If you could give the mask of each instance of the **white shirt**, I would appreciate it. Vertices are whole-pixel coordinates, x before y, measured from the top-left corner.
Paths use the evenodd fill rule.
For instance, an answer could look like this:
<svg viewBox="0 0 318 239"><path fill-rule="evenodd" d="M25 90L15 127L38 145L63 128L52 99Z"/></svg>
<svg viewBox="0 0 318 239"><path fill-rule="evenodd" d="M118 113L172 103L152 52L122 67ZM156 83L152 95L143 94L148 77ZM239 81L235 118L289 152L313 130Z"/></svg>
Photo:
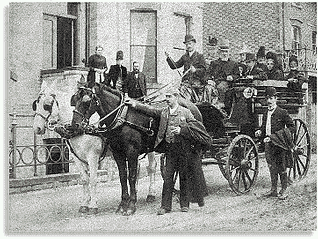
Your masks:
<svg viewBox="0 0 318 239"><path fill-rule="evenodd" d="M276 110L277 106L276 107L275 105L273 110L268 110L267 118L266 123L265 132L266 130L265 134L266 133L265 135L267 136L271 135L271 117L274 111Z"/></svg>
<svg viewBox="0 0 318 239"><path fill-rule="evenodd" d="M195 51L193 50L192 52L188 52L190 57L192 56Z"/></svg>
<svg viewBox="0 0 318 239"><path fill-rule="evenodd" d="M178 107L178 104L175 104L177 105L173 108L169 108L169 110L170 114L174 114L176 111Z"/></svg>

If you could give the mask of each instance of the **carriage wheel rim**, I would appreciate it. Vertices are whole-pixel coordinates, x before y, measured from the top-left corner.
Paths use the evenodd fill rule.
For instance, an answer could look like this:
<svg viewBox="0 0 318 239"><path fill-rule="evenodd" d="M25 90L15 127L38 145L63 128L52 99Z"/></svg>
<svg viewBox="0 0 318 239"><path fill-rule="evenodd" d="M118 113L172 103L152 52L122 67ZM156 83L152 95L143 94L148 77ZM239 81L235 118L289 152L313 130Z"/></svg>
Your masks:
<svg viewBox="0 0 318 239"><path fill-rule="evenodd" d="M309 168L311 151L310 136L306 125L303 121L299 119L295 119L294 121L295 125L295 131L293 135L293 143L295 144L296 148L292 154L292 167L288 168L287 172L288 176L291 181L298 181L302 179L306 176L307 173ZM298 148L302 149L300 150L296 149Z"/></svg>
<svg viewBox="0 0 318 239"><path fill-rule="evenodd" d="M254 185L258 175L258 169L259 165L258 160L259 159L256 145L252 139L252 138L246 135L239 135L234 138L228 150L228 159L226 167L226 172L227 170L229 184L232 190L237 194L242 194L247 192L251 190L252 186ZM238 144L243 144L241 143L245 142L244 146L243 155L244 155L242 159L238 159L233 156L233 151Z"/></svg>

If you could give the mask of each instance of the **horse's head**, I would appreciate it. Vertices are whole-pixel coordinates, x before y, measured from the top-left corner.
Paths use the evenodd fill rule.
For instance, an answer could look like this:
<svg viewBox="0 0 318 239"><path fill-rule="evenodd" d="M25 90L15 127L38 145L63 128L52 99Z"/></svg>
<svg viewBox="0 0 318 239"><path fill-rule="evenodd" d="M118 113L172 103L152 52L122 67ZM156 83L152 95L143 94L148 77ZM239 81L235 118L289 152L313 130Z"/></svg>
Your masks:
<svg viewBox="0 0 318 239"><path fill-rule="evenodd" d="M94 88L92 89L84 87L80 87L78 91L71 97L71 106L75 106L75 108L73 111L72 126L81 125L87 125L90 117L96 112L100 113L100 101L98 97L96 95Z"/></svg>
<svg viewBox="0 0 318 239"><path fill-rule="evenodd" d="M58 103L56 99L56 95L54 94L40 93L37 99L33 102L32 107L35 112L35 116L33 126L34 132L37 134L44 134L47 128L51 130L53 130L54 126L55 126L59 119L59 107Z"/></svg>

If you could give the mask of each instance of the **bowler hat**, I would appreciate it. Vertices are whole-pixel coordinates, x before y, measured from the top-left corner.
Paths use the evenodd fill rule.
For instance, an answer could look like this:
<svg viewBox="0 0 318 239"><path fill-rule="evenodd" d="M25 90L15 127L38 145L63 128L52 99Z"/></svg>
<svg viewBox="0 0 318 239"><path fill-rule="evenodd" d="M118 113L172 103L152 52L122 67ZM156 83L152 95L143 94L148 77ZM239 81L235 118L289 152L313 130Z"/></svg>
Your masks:
<svg viewBox="0 0 318 239"><path fill-rule="evenodd" d="M261 46L258 51L256 56L258 57L256 58L264 58L265 56L265 46Z"/></svg>
<svg viewBox="0 0 318 239"><path fill-rule="evenodd" d="M119 50L118 52L117 50L116 59L117 60L123 60L123 51Z"/></svg>
<svg viewBox="0 0 318 239"><path fill-rule="evenodd" d="M245 62L248 62L256 60L255 59L255 54L251 53L246 53L246 57Z"/></svg>
<svg viewBox="0 0 318 239"><path fill-rule="evenodd" d="M277 93L275 88L273 87L267 87L265 91L265 96L268 97L277 96Z"/></svg>
<svg viewBox="0 0 318 239"><path fill-rule="evenodd" d="M190 34L189 34L185 36L185 41L183 42L184 44L188 42L192 41L196 43L196 41L194 37Z"/></svg>

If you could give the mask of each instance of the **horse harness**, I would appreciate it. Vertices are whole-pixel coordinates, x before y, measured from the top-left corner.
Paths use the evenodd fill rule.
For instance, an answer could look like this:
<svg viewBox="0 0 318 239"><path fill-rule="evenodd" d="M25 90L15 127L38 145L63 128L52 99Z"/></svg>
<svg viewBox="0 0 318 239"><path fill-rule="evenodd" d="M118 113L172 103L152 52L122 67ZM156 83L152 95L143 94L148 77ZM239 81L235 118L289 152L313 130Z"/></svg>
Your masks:
<svg viewBox="0 0 318 239"><path fill-rule="evenodd" d="M35 111L35 115L34 116L38 115L39 116L44 119L46 123L45 127L52 131L53 129L54 131L54 124L49 121L49 119L52 114L52 108L55 101L57 105L57 107L59 107L59 104L56 98L56 95L54 94L50 94L50 96L54 99L49 103L51 104L44 104L43 107L44 110L49 112L48 116L44 116L43 114L36 112L37 108L37 104L39 103L40 99L43 94L40 94L37 99L33 102L32 107L33 111Z"/></svg>

